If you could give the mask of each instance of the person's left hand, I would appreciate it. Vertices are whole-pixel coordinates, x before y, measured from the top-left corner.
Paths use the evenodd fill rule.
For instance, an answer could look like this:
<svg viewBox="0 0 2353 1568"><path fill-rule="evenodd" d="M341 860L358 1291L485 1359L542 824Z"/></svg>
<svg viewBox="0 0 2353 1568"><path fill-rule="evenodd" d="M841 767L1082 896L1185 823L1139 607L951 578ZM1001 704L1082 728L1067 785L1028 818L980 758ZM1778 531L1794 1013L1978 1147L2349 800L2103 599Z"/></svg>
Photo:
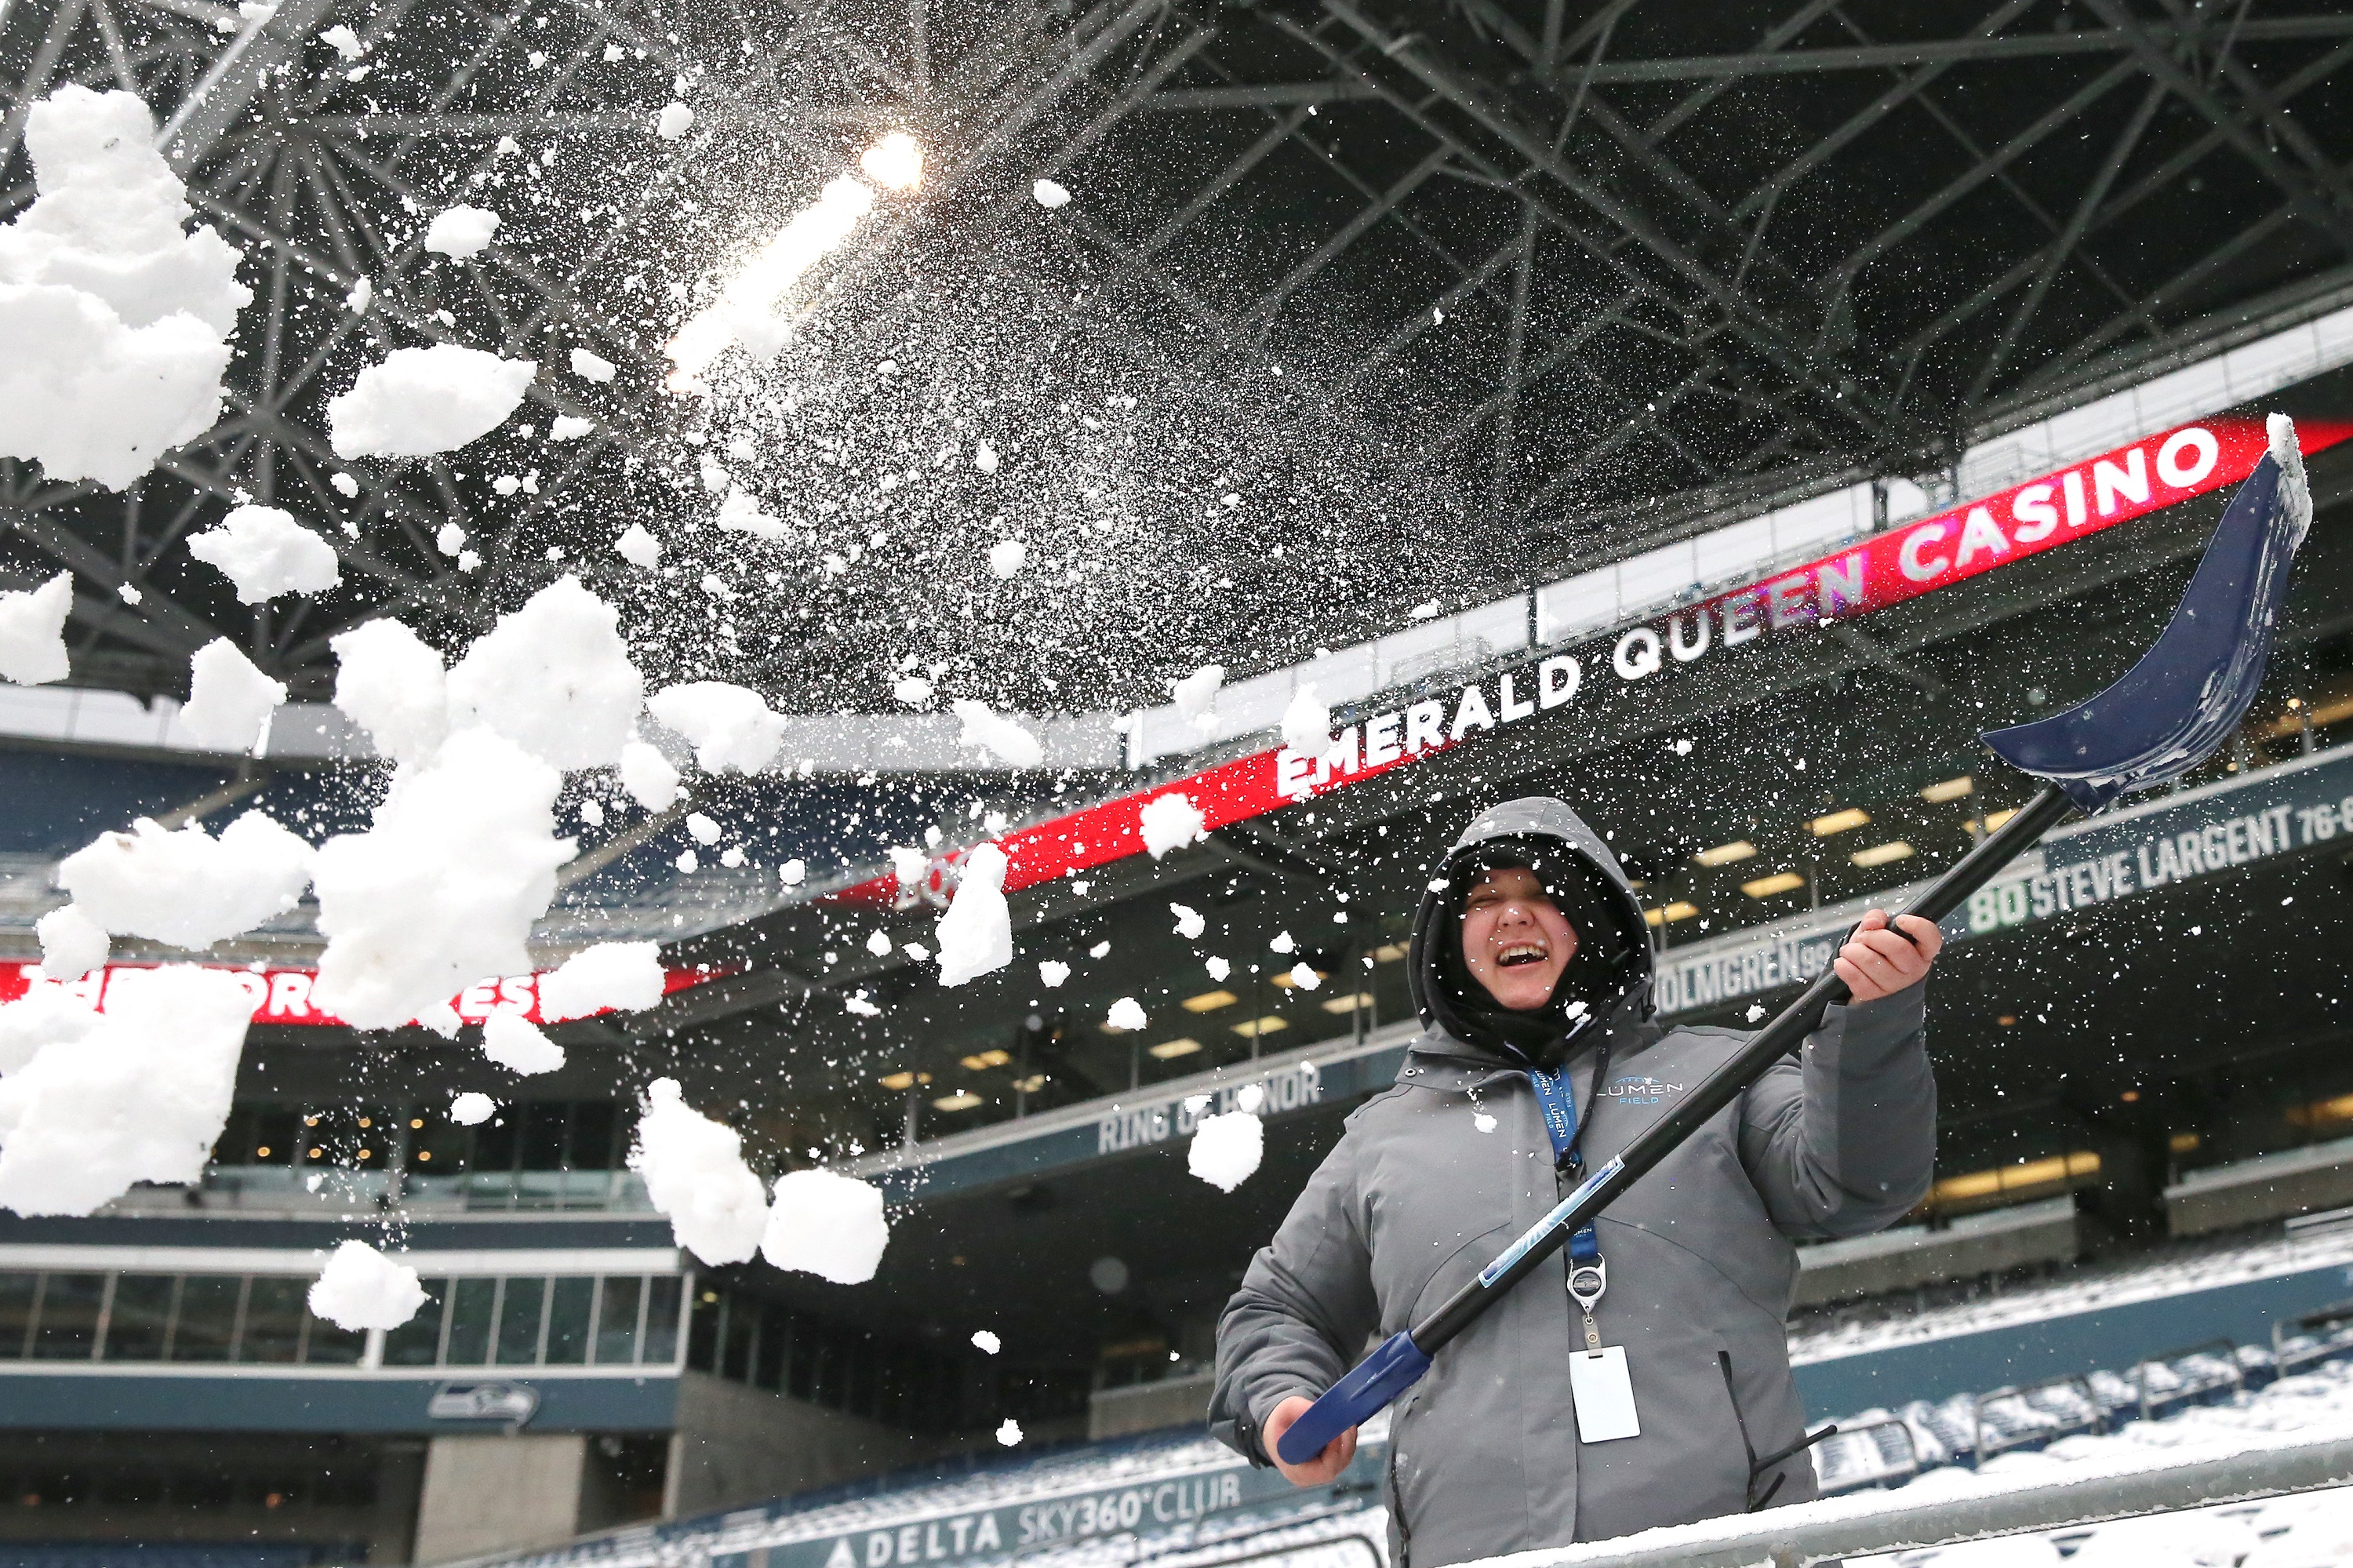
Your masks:
<svg viewBox="0 0 2353 1568"><path fill-rule="evenodd" d="M1867 913L1834 959L1835 972L1847 984L1854 1001L1871 1001L1894 994L1924 980L1943 944L1941 929L1934 923L1914 915L1898 916L1891 928L1889 917L1883 910L1873 909Z"/></svg>

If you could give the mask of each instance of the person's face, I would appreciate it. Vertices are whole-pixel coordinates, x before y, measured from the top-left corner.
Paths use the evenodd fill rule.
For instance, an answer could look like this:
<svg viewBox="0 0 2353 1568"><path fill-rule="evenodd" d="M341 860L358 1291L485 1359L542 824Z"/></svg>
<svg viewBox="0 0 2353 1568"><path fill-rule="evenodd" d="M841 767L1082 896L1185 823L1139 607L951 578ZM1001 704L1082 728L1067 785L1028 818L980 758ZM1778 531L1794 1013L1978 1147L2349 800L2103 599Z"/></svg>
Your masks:
<svg viewBox="0 0 2353 1568"><path fill-rule="evenodd" d="M1536 1010L1546 1003L1577 945L1577 934L1547 896L1536 874L1525 868L1511 867L1485 870L1466 896L1462 919L1462 955L1469 970L1504 1007L1517 1011Z"/></svg>

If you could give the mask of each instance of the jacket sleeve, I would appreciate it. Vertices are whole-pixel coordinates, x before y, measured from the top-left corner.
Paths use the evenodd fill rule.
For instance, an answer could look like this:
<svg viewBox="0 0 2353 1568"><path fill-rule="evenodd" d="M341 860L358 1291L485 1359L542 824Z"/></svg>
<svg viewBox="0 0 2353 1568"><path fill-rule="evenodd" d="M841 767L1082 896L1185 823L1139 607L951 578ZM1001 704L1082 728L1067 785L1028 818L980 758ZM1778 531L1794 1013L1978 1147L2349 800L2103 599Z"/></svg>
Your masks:
<svg viewBox="0 0 2353 1568"><path fill-rule="evenodd" d="M1269 1414L1290 1394L1315 1397L1344 1375L1378 1323L1378 1306L1371 1278L1369 1247L1355 1199L1355 1137L1345 1135L1307 1183L1270 1244L1256 1254L1219 1320L1217 1340L1217 1377L1209 1411L1210 1432L1260 1466L1269 1462L1258 1436Z"/></svg>
<svg viewBox="0 0 2353 1568"><path fill-rule="evenodd" d="M1777 1226L1791 1237L1812 1239L1865 1234L1894 1223L1926 1197L1933 1178L1936 1103L1933 1073L1925 1050L1925 982L1872 1002L1831 1006L1801 1048L1799 1063L1778 1065L1747 1090L1741 1104L1739 1133L1741 1159Z"/></svg>

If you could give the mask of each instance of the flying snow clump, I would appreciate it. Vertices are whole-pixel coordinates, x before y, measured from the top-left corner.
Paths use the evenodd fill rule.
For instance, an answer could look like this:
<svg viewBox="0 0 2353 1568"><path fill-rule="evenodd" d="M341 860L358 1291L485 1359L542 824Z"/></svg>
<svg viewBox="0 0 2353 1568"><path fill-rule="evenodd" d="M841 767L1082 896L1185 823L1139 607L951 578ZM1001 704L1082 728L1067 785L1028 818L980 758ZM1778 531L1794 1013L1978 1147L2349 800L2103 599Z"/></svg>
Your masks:
<svg viewBox="0 0 2353 1568"><path fill-rule="evenodd" d="M259 753L272 715L286 701L288 687L266 675L224 637L205 645L191 657L191 698L174 718L171 730L179 740L200 749L230 753Z"/></svg>
<svg viewBox="0 0 2353 1568"><path fill-rule="evenodd" d="M942 986L953 987L1009 965L1014 954L1009 906L1003 889L1008 865L1004 851L994 843L982 843L971 851L964 860L959 882L948 909L935 926Z"/></svg>
<svg viewBox="0 0 2353 1568"><path fill-rule="evenodd" d="M762 509L756 497L743 489L731 487L723 502L717 522L721 531L745 534L771 543L784 539L789 531L787 524Z"/></svg>
<svg viewBox="0 0 2353 1568"><path fill-rule="evenodd" d="M533 921L545 911L554 892L555 870L574 854L573 841L554 837L554 806L563 780L556 769L488 729L470 728L452 734L424 767L397 774L368 832L332 837L319 850L314 871L319 930L328 938L312 992L319 1004L357 1028L396 1028L485 977L528 972L533 968L525 945Z"/></svg>
<svg viewBox="0 0 2353 1568"><path fill-rule="evenodd" d="M1176 918L1174 933L1189 941L1198 939L1205 933L1206 918L1197 908L1173 902L1168 906Z"/></svg>
<svg viewBox="0 0 2353 1568"><path fill-rule="evenodd" d="M657 116L655 126L656 132L661 139L674 141L681 139L691 127L695 120L694 110L681 102L673 101L665 106Z"/></svg>
<svg viewBox="0 0 2353 1568"><path fill-rule="evenodd" d="M332 546L281 508L246 503L230 511L216 527L193 535L188 542L189 555L214 567L230 578L240 602L258 605L284 593L319 593L336 587L340 579L339 561Z"/></svg>
<svg viewBox="0 0 2353 1568"><path fill-rule="evenodd" d="M658 567L662 548L658 538L639 523L632 523L615 542L614 548L624 559L644 570L653 570Z"/></svg>
<svg viewBox="0 0 2353 1568"><path fill-rule="evenodd" d="M172 832L150 819L139 819L130 832L108 832L59 863L58 880L85 916L113 935L144 937L182 948L201 949L293 907L311 876L315 853L305 842L259 810L248 810L214 838L196 821Z"/></svg>
<svg viewBox="0 0 2353 1568"><path fill-rule="evenodd" d="M557 768L575 769L618 763L644 699L642 676L629 661L615 609L568 575L535 593L520 609L502 617L448 673L451 726L484 725Z"/></svg>
<svg viewBox="0 0 2353 1568"><path fill-rule="evenodd" d="M1049 959L1041 961L1039 966L1041 983L1048 989L1059 988L1067 980L1071 971L1071 967L1068 962Z"/></svg>
<svg viewBox="0 0 2353 1568"><path fill-rule="evenodd" d="M1239 1109L1201 1118L1187 1153L1189 1172L1224 1192L1230 1192L1256 1171L1261 1162L1264 1150L1264 1129L1261 1119L1250 1110Z"/></svg>
<svg viewBox="0 0 2353 1568"><path fill-rule="evenodd" d="M685 1105L678 1081L666 1077L653 1080L627 1163L643 1176L652 1207L671 1220L675 1242L712 1266L746 1262L759 1250L769 1216L762 1184L742 1159L740 1135Z"/></svg>
<svg viewBox="0 0 2353 1568"><path fill-rule="evenodd" d="M807 862L799 856L785 861L779 867L779 876L781 886L791 887L799 885L805 881L807 874Z"/></svg>
<svg viewBox="0 0 2353 1568"><path fill-rule="evenodd" d="M787 721L772 711L758 692L724 682L702 681L670 687L653 696L645 706L656 720L686 739L694 747L698 765L706 772L759 773L773 760L782 742Z"/></svg>
<svg viewBox="0 0 2353 1568"><path fill-rule="evenodd" d="M1049 210L1057 209L1069 203L1072 194L1056 181L1040 177L1033 182L1032 196L1039 206Z"/></svg>
<svg viewBox="0 0 2353 1568"><path fill-rule="evenodd" d="M1282 715L1281 728L1284 743L1293 752L1321 758L1331 747L1329 708L1317 698L1315 687L1312 684L1300 687Z"/></svg>
<svg viewBox="0 0 2353 1568"><path fill-rule="evenodd" d="M590 434L596 428L593 420L577 416L559 415L552 419L549 429L549 439L557 442L567 442L579 440Z"/></svg>
<svg viewBox="0 0 2353 1568"><path fill-rule="evenodd" d="M482 1050L485 1058L524 1077L559 1070L565 1065L566 1054L540 1029L525 1019L512 1013L492 1013L483 1023Z"/></svg>
<svg viewBox="0 0 2353 1568"><path fill-rule="evenodd" d="M586 1017L607 1011L640 1012L658 1004L665 992L666 978L659 959L658 943L647 942L597 944L575 953L538 982L542 1017L551 1022Z"/></svg>
<svg viewBox="0 0 2353 1568"><path fill-rule="evenodd" d="M333 705L369 734L378 753L402 764L422 761L441 743L448 727L445 667L440 654L399 621L386 618L371 620L329 639L338 662Z"/></svg>
<svg viewBox="0 0 2353 1568"><path fill-rule="evenodd" d="M111 948L108 932L78 906L69 904L44 914L34 924L41 949L41 970L51 980L72 981L105 966Z"/></svg>
<svg viewBox="0 0 2353 1568"><path fill-rule="evenodd" d="M339 458L431 456L460 448L497 429L521 404L537 372L535 361L509 361L491 353L450 344L393 350L382 364L363 368L350 390L328 401L331 446Z"/></svg>
<svg viewBox="0 0 2353 1568"><path fill-rule="evenodd" d="M1145 847L1155 861L1174 850L1207 837L1204 815L1189 797L1179 791L1172 791L1152 799L1139 811L1139 826Z"/></svg>
<svg viewBox="0 0 2353 1568"><path fill-rule="evenodd" d="M1303 960L1293 967L1288 975L1293 986L1299 990L1310 991L1319 989L1324 976Z"/></svg>
<svg viewBox="0 0 2353 1568"><path fill-rule="evenodd" d="M1001 1351L1001 1341L998 1335L988 1330L975 1330L969 1341L985 1353L993 1356Z"/></svg>
<svg viewBox="0 0 2353 1568"><path fill-rule="evenodd" d="M1008 1416L1001 1423L995 1435L1000 1445L1008 1447L1018 1446L1023 1441L1023 1431L1018 1420Z"/></svg>
<svg viewBox="0 0 2353 1568"><path fill-rule="evenodd" d="M1121 997L1112 1005L1106 1015L1105 1028L1116 1032L1128 1032L1141 1030L1146 1027L1147 1018L1140 1004L1132 997Z"/></svg>
<svg viewBox="0 0 2353 1568"><path fill-rule="evenodd" d="M396 1330L413 1317L427 1298L415 1268L388 1256L364 1241L345 1240L337 1247L307 1293L310 1312L349 1331Z"/></svg>
<svg viewBox="0 0 2353 1568"><path fill-rule="evenodd" d="M963 724L958 744L983 748L1010 768L1033 768L1043 765L1043 748L1037 737L1012 719L994 713L987 705L974 699L959 699L950 704L951 711Z"/></svg>
<svg viewBox="0 0 2353 1568"><path fill-rule="evenodd" d="M999 579L1010 579L1019 575L1027 563L1029 552L1027 543L1018 539L1006 539L992 545L987 553L987 562L992 574Z"/></svg>
<svg viewBox="0 0 2353 1568"><path fill-rule="evenodd" d="M835 1283L854 1286L872 1279L887 1245L889 1233L881 1192L865 1181L820 1168L786 1172L775 1182L774 1200L759 1245L762 1256L776 1268L812 1273Z"/></svg>
<svg viewBox="0 0 2353 1568"><path fill-rule="evenodd" d="M227 1121L238 1061L255 1002L236 974L190 965L120 972L109 988L106 1012L83 1019L50 1012L50 1039L0 1083L0 1206L23 1215L86 1215L123 1194L136 1182L196 1182Z"/></svg>
<svg viewBox="0 0 2353 1568"><path fill-rule="evenodd" d="M69 661L62 632L72 606L72 577L70 572L59 572L34 589L0 593L0 677L21 685L45 684L65 679L69 673Z"/></svg>
<svg viewBox="0 0 2353 1568"><path fill-rule="evenodd" d="M45 1046L58 1042L74 1043L100 1027L102 1017L86 999L55 979L33 982L18 1000L0 1005L0 1074L14 1074Z"/></svg>
<svg viewBox="0 0 2353 1568"><path fill-rule="evenodd" d="M617 367L614 363L584 347L575 347L570 351L569 365L573 373L592 383L603 384L611 382L615 377Z"/></svg>
<svg viewBox="0 0 2353 1568"><path fill-rule="evenodd" d="M488 248L501 224L501 217L491 210L460 204L439 212L428 225L423 243L424 249L458 260L470 259Z"/></svg>
<svg viewBox="0 0 2353 1568"><path fill-rule="evenodd" d="M658 748L645 741L632 739L623 747L618 764L618 776L627 793L649 812L667 811L675 804L681 794L681 775Z"/></svg>
<svg viewBox="0 0 2353 1568"><path fill-rule="evenodd" d="M163 453L204 433L218 418L236 316L252 297L234 276L241 253L207 226L183 230L191 214L184 185L156 148L154 121L138 95L67 84L26 111L23 130L39 195L0 235L0 454L38 462L53 484L88 479L121 491L145 474Z"/></svg>
<svg viewBox="0 0 2353 1568"><path fill-rule="evenodd" d="M1193 673L1170 683L1172 700L1180 716L1196 729L1206 730L1214 721L1214 706L1225 673L1222 665L1206 664L1198 668Z"/></svg>

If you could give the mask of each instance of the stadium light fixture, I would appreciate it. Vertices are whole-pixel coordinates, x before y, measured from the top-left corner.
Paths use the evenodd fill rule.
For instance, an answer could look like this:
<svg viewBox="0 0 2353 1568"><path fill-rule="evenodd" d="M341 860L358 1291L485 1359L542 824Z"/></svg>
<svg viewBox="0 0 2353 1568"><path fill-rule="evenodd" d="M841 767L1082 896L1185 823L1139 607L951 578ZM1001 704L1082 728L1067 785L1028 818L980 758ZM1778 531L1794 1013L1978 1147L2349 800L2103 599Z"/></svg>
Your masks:
<svg viewBox="0 0 2353 1568"><path fill-rule="evenodd" d="M1715 867L1736 863L1755 856L1758 852L1753 843L1746 840L1738 840L1699 852L1693 858L1696 863L1708 867Z"/></svg>
<svg viewBox="0 0 2353 1568"><path fill-rule="evenodd" d="M1798 873L1786 871L1741 884L1741 891L1753 899L1761 900L1804 885L1805 878Z"/></svg>
<svg viewBox="0 0 2353 1568"><path fill-rule="evenodd" d="M1645 921L1654 927L1696 916L1700 911L1696 906L1687 901L1676 901L1661 907L1645 910Z"/></svg>
<svg viewBox="0 0 2353 1568"><path fill-rule="evenodd" d="M1817 838L1831 836L1869 824L1872 819L1869 813L1861 808L1848 808L1812 819L1808 825Z"/></svg>
<svg viewBox="0 0 2353 1568"><path fill-rule="evenodd" d="M1858 867L1872 868L1898 862L1912 857L1915 852L1913 845L1898 839L1853 853L1850 857L1852 863Z"/></svg>
<svg viewBox="0 0 2353 1568"><path fill-rule="evenodd" d="M934 1108L944 1111L957 1112L974 1108L984 1103L982 1097L967 1091L960 1090L955 1093L934 1098L932 1103Z"/></svg>
<svg viewBox="0 0 2353 1568"><path fill-rule="evenodd" d="M1236 1003L1240 999L1234 992L1220 989L1199 994L1184 1000L1180 1004L1185 1010L1198 1014L1218 1010Z"/></svg>
<svg viewBox="0 0 2353 1568"><path fill-rule="evenodd" d="M1205 1048L1198 1041L1190 1037L1181 1037L1147 1046L1147 1054L1158 1060L1170 1060L1198 1053Z"/></svg>
<svg viewBox="0 0 2353 1568"><path fill-rule="evenodd" d="M967 1070L977 1071L1002 1066L1009 1064L1012 1059L1010 1053L1002 1049L993 1048L976 1054L965 1056L960 1059L960 1065Z"/></svg>
<svg viewBox="0 0 2353 1568"><path fill-rule="evenodd" d="M1320 1004L1325 1012L1335 1014L1344 1014L1371 1007L1374 1000L1370 992L1358 991L1351 995L1336 996L1326 1000Z"/></svg>
<svg viewBox="0 0 2353 1568"><path fill-rule="evenodd" d="M1974 776L1965 775L1927 785L1919 791L1920 797L1929 803L1942 803L1967 797L1974 791Z"/></svg>
<svg viewBox="0 0 2353 1568"><path fill-rule="evenodd" d="M1257 1038L1289 1028L1288 1020L1277 1015L1265 1015L1232 1026L1233 1032L1249 1038Z"/></svg>

